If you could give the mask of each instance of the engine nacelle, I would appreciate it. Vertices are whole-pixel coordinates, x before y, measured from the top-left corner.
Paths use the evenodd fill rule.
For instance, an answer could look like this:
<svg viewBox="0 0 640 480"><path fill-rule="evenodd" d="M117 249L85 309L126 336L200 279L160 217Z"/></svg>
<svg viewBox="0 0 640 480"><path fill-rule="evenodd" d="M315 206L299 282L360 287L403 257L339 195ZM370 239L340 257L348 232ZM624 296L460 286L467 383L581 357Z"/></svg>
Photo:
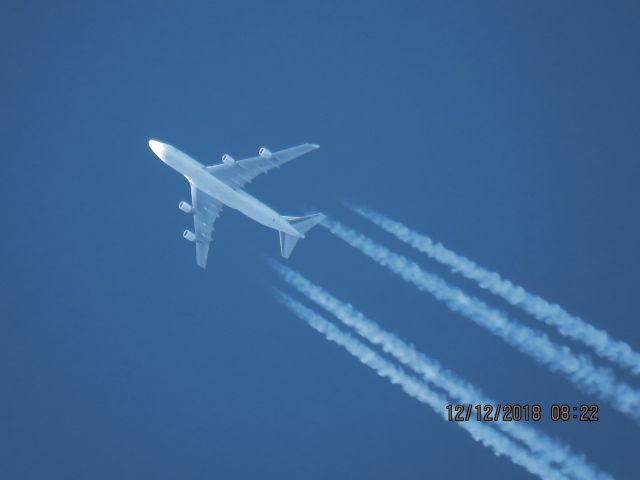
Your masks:
<svg viewBox="0 0 640 480"><path fill-rule="evenodd" d="M264 147L263 147L259 149L259 153L258 151L260 157L268 159L272 156L272 152L266 148Z"/></svg>
<svg viewBox="0 0 640 480"><path fill-rule="evenodd" d="M232 165L235 163L235 159L229 155L228 154L224 154L222 157L222 162L227 165Z"/></svg>
<svg viewBox="0 0 640 480"><path fill-rule="evenodd" d="M185 201L181 201L178 206L179 209L184 212L188 214L192 213L194 212L194 208L187 202Z"/></svg>
<svg viewBox="0 0 640 480"><path fill-rule="evenodd" d="M183 232L183 238L191 242L195 242L197 237L196 236L193 232L188 229Z"/></svg>

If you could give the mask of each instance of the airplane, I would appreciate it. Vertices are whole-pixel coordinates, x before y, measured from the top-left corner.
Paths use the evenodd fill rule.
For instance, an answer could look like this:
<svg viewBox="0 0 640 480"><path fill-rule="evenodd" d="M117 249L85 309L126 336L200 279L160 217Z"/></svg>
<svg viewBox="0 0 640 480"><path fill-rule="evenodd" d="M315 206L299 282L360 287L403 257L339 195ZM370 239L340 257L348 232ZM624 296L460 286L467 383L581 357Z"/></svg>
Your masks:
<svg viewBox="0 0 640 480"><path fill-rule="evenodd" d="M199 267L206 269L208 253L215 221L218 217L224 205L239 211L250 218L261 224L278 231L282 256L288 259L299 240L305 238L305 234L326 217L320 213L299 217L281 215L242 189L257 176L318 148L319 145L306 143L279 151L273 152L263 147L259 149L258 156L237 161L227 154L222 155L222 163L209 166L205 166L173 146L154 140L148 140L149 147L163 162L183 175L190 182L192 204L182 200L177 207L182 211L193 215L195 233L187 229L182 233L185 239L196 244L196 262Z"/></svg>

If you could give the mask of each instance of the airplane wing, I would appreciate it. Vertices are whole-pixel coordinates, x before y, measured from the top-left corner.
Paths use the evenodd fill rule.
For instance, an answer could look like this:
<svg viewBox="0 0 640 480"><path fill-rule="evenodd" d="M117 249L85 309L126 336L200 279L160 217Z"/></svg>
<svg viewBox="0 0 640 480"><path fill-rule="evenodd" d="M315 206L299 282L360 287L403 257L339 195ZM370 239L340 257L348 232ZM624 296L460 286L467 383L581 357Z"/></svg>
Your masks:
<svg viewBox="0 0 640 480"><path fill-rule="evenodd" d="M306 143L297 146L274 152L269 156L258 156L236 161L230 164L222 164L205 167L209 172L233 188L240 188L249 183L257 176L262 173L266 173L273 168L278 168L284 164L302 155L319 148L319 145Z"/></svg>
<svg viewBox="0 0 640 480"><path fill-rule="evenodd" d="M198 189L191 183L191 188L192 204L195 210L194 217L194 223L196 238L195 244L196 246L196 257L197 265L204 269L206 266L211 237L214 227L214 222L218 217L222 208L222 203Z"/></svg>

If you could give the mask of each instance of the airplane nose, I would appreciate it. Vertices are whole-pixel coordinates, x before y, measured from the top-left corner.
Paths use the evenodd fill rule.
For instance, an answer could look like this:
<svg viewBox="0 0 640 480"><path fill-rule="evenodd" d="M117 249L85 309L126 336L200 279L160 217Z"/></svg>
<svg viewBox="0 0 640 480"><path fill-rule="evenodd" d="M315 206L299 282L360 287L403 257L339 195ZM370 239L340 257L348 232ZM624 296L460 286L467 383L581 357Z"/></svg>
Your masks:
<svg viewBox="0 0 640 480"><path fill-rule="evenodd" d="M164 160L165 146L164 144L155 140L149 140L148 144L150 148L160 159Z"/></svg>

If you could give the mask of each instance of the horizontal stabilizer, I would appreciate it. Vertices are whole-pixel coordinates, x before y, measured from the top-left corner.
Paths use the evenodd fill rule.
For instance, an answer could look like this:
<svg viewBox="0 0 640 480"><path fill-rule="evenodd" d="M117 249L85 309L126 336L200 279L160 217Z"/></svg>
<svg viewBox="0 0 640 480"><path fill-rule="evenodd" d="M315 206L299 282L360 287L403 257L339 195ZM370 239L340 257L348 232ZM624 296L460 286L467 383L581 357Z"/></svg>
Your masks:
<svg viewBox="0 0 640 480"><path fill-rule="evenodd" d="M327 217L321 213L314 214L302 217L298 217L284 216L283 218L287 220L295 229L303 235ZM289 258L299 239L299 238L280 231L279 234L280 239L281 255L285 258Z"/></svg>

